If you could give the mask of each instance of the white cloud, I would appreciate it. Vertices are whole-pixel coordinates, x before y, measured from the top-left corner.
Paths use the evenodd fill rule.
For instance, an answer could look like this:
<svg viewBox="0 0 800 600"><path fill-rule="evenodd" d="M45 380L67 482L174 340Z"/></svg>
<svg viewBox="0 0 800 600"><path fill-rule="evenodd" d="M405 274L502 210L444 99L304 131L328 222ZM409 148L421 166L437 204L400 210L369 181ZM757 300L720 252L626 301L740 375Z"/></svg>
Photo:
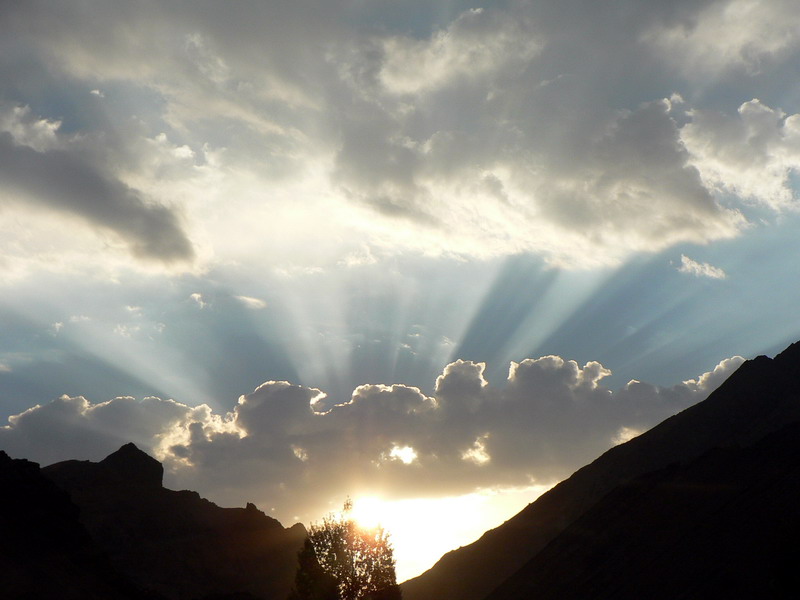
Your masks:
<svg viewBox="0 0 800 600"><path fill-rule="evenodd" d="M682 254L681 257L681 264L678 268L679 272L693 275L696 277L702 277L714 279L724 279L728 276L725 271L708 263L700 263Z"/></svg>
<svg viewBox="0 0 800 600"><path fill-rule="evenodd" d="M683 385L691 389L704 392L709 393L721 385L729 375L745 362L744 358L740 356L733 356L722 361L711 371L703 374L696 379L684 381Z"/></svg>
<svg viewBox="0 0 800 600"><path fill-rule="evenodd" d="M800 114L786 115L782 110L770 108L756 98L742 104L734 117L718 111L691 111L691 121L681 129L681 138L691 154L691 161L708 187L757 201L776 210L797 209L797 194L790 181L791 173L800 173Z"/></svg>
<svg viewBox="0 0 800 600"><path fill-rule="evenodd" d="M247 296L235 296L235 298L248 308L255 310L263 309L267 307L267 303L263 300L258 298Z"/></svg>
<svg viewBox="0 0 800 600"><path fill-rule="evenodd" d="M464 460L471 461L479 465L485 465L491 461L491 457L486 450L486 440L490 434L485 434L482 436L478 437L469 449L462 453L462 459Z"/></svg>
<svg viewBox="0 0 800 600"><path fill-rule="evenodd" d="M65 211L80 218L95 235L116 237L135 256L165 261L184 271L193 256L198 269L255 260L289 271L369 261L407 251L485 257L531 251L556 264L581 267L618 263L633 253L657 251L680 242L706 243L736 236L746 224L737 199L720 200L720 191L765 199L771 207L787 204L787 171L797 167L792 117L757 127L777 130L782 138L756 148L758 159L742 170L738 125L716 122L715 84L738 103L752 98L750 77L756 73L782 97L791 98L792 64L800 43L792 1L731 0L708 3L629 3L625 13L586 0L575 4L508 3L453 13L429 29L399 25L379 7L302 0L280 8L252 5L231 10L196 3L179 11L155 4L135 15L127 11L95 11L92 2L40 12L23 3L10 8L0 31L6 44L37 57L24 72L4 62L9 102L0 113L0 129L9 132L2 154L17 165L53 174L43 183L7 167L4 186L22 189L46 212ZM741 98L737 81L719 81L710 75L744 64ZM48 96L66 98L52 113L34 114L27 106L49 106ZM85 98L87 91L104 102L69 102L70 94ZM691 122L674 111L680 95ZM93 252L74 241L69 247L86 256ZM28 261L17 267L35 269L49 261Z"/></svg>
<svg viewBox="0 0 800 600"><path fill-rule="evenodd" d="M417 460L417 452L410 446L398 446L394 445L388 453L388 458L392 460L397 460L408 466Z"/></svg>
<svg viewBox="0 0 800 600"><path fill-rule="evenodd" d="M202 293L195 292L190 295L190 299L196 303L200 309L204 309L208 304L204 299Z"/></svg>
<svg viewBox="0 0 800 600"><path fill-rule="evenodd" d="M62 124L60 120L51 120L44 118L38 118L32 114L29 106L6 105L0 107L0 132L6 132L11 135L14 143L32 148L38 152L43 152L63 146L56 135Z"/></svg>
<svg viewBox="0 0 800 600"><path fill-rule="evenodd" d="M383 50L386 58L380 69L380 81L391 93L409 94L436 89L462 79L472 82L489 74L493 78L513 64L518 71L539 51L541 44L532 33L530 23L513 14L476 8L465 11L445 29L435 32L429 39L423 40L397 36L383 40Z"/></svg>
<svg viewBox="0 0 800 600"><path fill-rule="evenodd" d="M739 357L721 362L713 372L666 389L634 381L615 393L598 384L610 372L595 361L582 366L553 355L513 364L505 387L492 386L483 378L484 365L462 360L447 366L437 381L435 396L429 397L416 388L400 385L365 385L355 389L350 402L322 409L323 391L271 380L241 398L231 413L217 414L206 405L193 407L170 400L119 398L98 404L66 396L11 417L8 425L0 429L0 446L11 454L47 463L67 458L98 459L129 440L154 453L167 466L169 486L194 488L217 502L239 504L249 500L276 507L276 515L286 520L297 514L318 518L329 500L348 494L379 494L385 498L457 495L489 488L529 486L533 480L544 486L564 477L609 447L704 398L743 361Z"/></svg>
<svg viewBox="0 0 800 600"><path fill-rule="evenodd" d="M642 34L643 40L656 46L666 60L671 62L688 76L694 78L717 75L722 71L734 69L743 69L748 73L757 73L772 60L783 58L800 48L800 39L797 34L800 22L796 4L793 0L726 0L698 4L698 12L683 19L677 19L668 23L660 23Z"/></svg>
<svg viewBox="0 0 800 600"><path fill-rule="evenodd" d="M122 337L126 338L130 338L136 334L141 330L141 326L137 325L118 324L113 329L114 333Z"/></svg>

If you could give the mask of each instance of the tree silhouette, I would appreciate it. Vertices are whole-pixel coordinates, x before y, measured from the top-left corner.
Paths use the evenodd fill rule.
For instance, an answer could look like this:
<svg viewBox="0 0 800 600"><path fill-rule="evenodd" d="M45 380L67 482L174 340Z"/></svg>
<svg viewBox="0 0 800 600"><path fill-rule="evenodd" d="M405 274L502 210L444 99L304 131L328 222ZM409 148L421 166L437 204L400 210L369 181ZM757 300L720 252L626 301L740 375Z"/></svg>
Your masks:
<svg viewBox="0 0 800 600"><path fill-rule="evenodd" d="M290 600L400 600L401 593L396 581L393 551L386 532L380 527L368 528L361 527L348 516L353 504L348 498L340 515L331 514L325 517L322 522L310 526L308 540L298 556L298 572Z"/></svg>
<svg viewBox="0 0 800 600"><path fill-rule="evenodd" d="M298 568L295 578L295 586L288 600L339 600L339 595L337 581L322 569L317 558L310 538L305 540L303 547L298 554Z"/></svg>

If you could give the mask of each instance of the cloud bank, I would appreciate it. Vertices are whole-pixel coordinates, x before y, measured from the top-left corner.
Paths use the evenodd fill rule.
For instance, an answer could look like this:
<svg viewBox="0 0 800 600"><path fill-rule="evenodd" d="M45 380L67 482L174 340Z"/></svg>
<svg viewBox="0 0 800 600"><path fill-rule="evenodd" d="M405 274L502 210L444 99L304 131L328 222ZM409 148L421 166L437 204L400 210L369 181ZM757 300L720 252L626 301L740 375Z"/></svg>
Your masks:
<svg viewBox="0 0 800 600"><path fill-rule="evenodd" d="M209 1L131 7L123 2L5 3L0 22L3 113L0 117L1 199L79 217L96 233L110 232L124 242L134 259L218 263L253 256L280 268L334 264L365 248L379 257L408 251L478 257L534 252L556 265L578 267L615 264L635 253L655 252L679 243L704 244L737 236L755 219L747 213L755 204L769 217L797 206L792 177L800 167L797 102L791 87L800 54L796 9L790 0L763 3L745 0L655 3L643 0L612 6L585 0L559 2L415 3L399 13L387 4L304 1L222 8Z"/></svg>
<svg viewBox="0 0 800 600"><path fill-rule="evenodd" d="M437 379L433 396L404 385L362 385L355 389L349 402L324 408L325 393L317 389L270 380L242 398L231 412L218 415L205 404L194 407L171 400L122 397L94 405L82 397L63 397L11 417L8 425L0 429L0 447L11 454L47 463L68 458L99 459L129 440L156 455L166 465L170 487L197 489L218 503L239 505L251 499L288 521L296 515L317 517L347 494L377 494L389 499L458 495L489 488L512 488L557 482L612 445L626 440L705 397L744 361L740 356L724 360L711 372L668 388L632 381L614 393L600 383L611 372L596 361L581 366L554 355L512 363L504 386L492 386L484 377L484 364L459 360L448 365Z"/></svg>

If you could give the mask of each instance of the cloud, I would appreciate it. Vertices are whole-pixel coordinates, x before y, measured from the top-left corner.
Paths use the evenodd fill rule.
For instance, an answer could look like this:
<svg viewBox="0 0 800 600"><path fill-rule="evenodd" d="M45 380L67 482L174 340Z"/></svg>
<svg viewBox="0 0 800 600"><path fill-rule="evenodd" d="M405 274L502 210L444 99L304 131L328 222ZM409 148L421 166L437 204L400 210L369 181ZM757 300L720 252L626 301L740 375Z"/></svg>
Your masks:
<svg viewBox="0 0 800 600"><path fill-rule="evenodd" d="M534 251L561 265L613 264L633 252L653 252L683 241L702 243L736 236L746 221L735 208L721 204L701 178L681 137L681 126L672 115L672 102L659 98L609 107L609 96L625 95L625 90L611 89L601 74L618 58L625 68L640 69L650 56L646 48L632 48L642 41L619 32L613 41L604 37L606 23L599 23L596 31L583 31L577 22L557 20L558 36L537 20L537 10L530 5L517 5L515 9L470 11L426 40L393 37L379 51L359 45L343 58L361 78L345 77L354 109L344 111L341 148L336 157L336 179L348 197L372 207L381 214L418 228L426 245L436 244L430 231L444 237L451 251L489 254ZM433 70L448 74L417 82L411 65L447 59L446 44L455 44L467 22L471 46L486 54L472 61L466 75L456 66ZM531 44L535 51L498 52L496 62L489 61L500 35L503 46ZM581 54L586 64L570 64L559 57L566 52ZM493 27L503 18L524 25ZM506 69L508 63L514 64L514 75ZM484 60L493 64L484 70Z"/></svg>
<svg viewBox="0 0 800 600"><path fill-rule="evenodd" d="M440 2L410 23L385 6L303 0L282 6L250 5L230 11L202 1L177 9L153 4L137 12L119 2L114 10L97 10L92 2L43 9L34 1L4 8L1 74L14 117L0 117L15 144L5 138L2 157L29 168L7 179L46 209L70 213L123 239L135 256L167 261L186 259L223 263L253 256L287 270L347 261L354 251L384 257L406 252L485 257L533 251L557 265L577 267L616 264L635 253L654 252L682 242L703 243L734 237L747 225L741 201L752 197L780 210L792 201L787 173L797 167L794 119L749 108L727 118L728 102L748 103L760 85L774 98L789 98L800 41L792 1L731 0L714 2L628 2L624 11L584 0L568 3L503 2L464 10ZM40 116L18 114L22 106L35 106ZM41 183L29 175L46 171L53 174ZM18 68L13 56L27 56L25 69ZM757 159L741 169L748 149ZM676 93L687 100L675 107Z"/></svg>
<svg viewBox="0 0 800 600"><path fill-rule="evenodd" d="M755 0L730 0L721 2L698 3L698 12L670 22L656 24L641 36L662 50L664 59L672 63L690 77L715 76L722 72L739 70L751 74L756 73L767 66L771 61L785 59L800 48L800 38L796 35L800 23L795 4L790 0L776 0L766 3Z"/></svg>
<svg viewBox="0 0 800 600"><path fill-rule="evenodd" d="M386 498L457 495L480 489L549 484L564 477L598 454L705 397L743 362L740 356L723 361L711 372L668 388L633 381L615 393L600 384L611 372L595 361L583 366L555 355L512 363L505 386L493 386L483 377L484 364L461 360L447 366L437 381L433 397L405 385L363 385L355 389L349 402L327 407L322 390L270 380L242 398L230 413L216 414L206 405L192 407L172 400L119 398L95 405L80 397L64 397L13 416L0 433L0 447L12 454L47 463L65 458L98 459L130 440L164 460L170 486L194 488L218 502L240 504L249 499L274 508L286 519L296 514L317 515L325 510L327 502L345 494L381 493Z"/></svg>
<svg viewBox="0 0 800 600"><path fill-rule="evenodd" d="M3 118L5 130L0 133L0 202L30 204L77 217L94 228L112 232L125 242L135 257L167 263L191 260L194 254L191 243L182 229L176 212L165 207L148 201L140 193L113 177L109 177L94 165L84 160L63 140L58 137L59 125L42 119L26 122L28 111L13 107Z"/></svg>
<svg viewBox="0 0 800 600"><path fill-rule="evenodd" d="M209 305L205 300L201 293L196 292L191 294L190 294L189 298L197 304L200 309L203 309Z"/></svg>
<svg viewBox="0 0 800 600"><path fill-rule="evenodd" d="M519 70L538 53L541 44L531 32L531 23L510 13L474 8L461 13L447 28L434 32L429 39L419 40L405 36L392 36L381 41L385 58L378 77L384 88L396 94L414 94L443 87L461 79L471 80L497 76L497 71Z"/></svg>
<svg viewBox="0 0 800 600"><path fill-rule="evenodd" d="M113 329L114 333L124 338L130 338L139 332L142 328L138 325L132 325L118 324Z"/></svg>
<svg viewBox="0 0 800 600"><path fill-rule="evenodd" d="M246 296L234 296L239 301L246 307L255 310L266 308L267 304L264 300L258 298Z"/></svg>
<svg viewBox="0 0 800 600"><path fill-rule="evenodd" d="M619 430L616 435L612 440L613 445L617 445L622 444L627 442L644 432L633 428L623 426Z"/></svg>
<svg viewBox="0 0 800 600"><path fill-rule="evenodd" d="M708 263L700 263L682 254L681 257L681 264L678 268L679 272L693 275L696 277L704 277L714 279L724 279L728 276L725 271Z"/></svg>
<svg viewBox="0 0 800 600"><path fill-rule="evenodd" d="M3 448L16 457L33 457L43 464L70 458L84 459L101 457L125 440L132 441L144 448L152 448L161 436L192 415L199 416L204 411L209 412L207 407L192 408L172 401L155 398L136 399L129 397L120 397L94 405L84 398L63 396L47 404L35 406L22 413L9 418L9 425L0 430ZM205 422L212 417L208 414L201 417ZM47 442L48 436L53 443Z"/></svg>
<svg viewBox="0 0 800 600"><path fill-rule="evenodd" d="M688 380L683 382L683 385L688 387L694 390L709 393L721 385L729 375L745 362L744 358L740 356L735 356L723 360L711 371L703 374L697 379Z"/></svg>
<svg viewBox="0 0 800 600"><path fill-rule="evenodd" d="M691 121L681 131L681 138L692 156L691 162L698 170L707 187L751 199L775 210L797 209L796 194L791 181L791 174L800 172L800 114L786 115L782 110L770 108L756 98L740 105L736 115L731 116L719 111L692 110Z"/></svg>

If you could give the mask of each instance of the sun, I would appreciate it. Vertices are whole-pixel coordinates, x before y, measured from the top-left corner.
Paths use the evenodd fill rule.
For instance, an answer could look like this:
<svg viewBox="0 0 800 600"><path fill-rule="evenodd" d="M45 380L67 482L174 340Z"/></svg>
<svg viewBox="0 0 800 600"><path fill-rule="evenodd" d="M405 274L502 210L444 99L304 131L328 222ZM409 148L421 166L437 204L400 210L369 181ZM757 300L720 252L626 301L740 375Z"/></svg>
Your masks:
<svg viewBox="0 0 800 600"><path fill-rule="evenodd" d="M497 526L512 516L551 486L534 486L502 490L484 490L460 496L391 500L372 495L356 496L353 500L349 515L358 525L368 529L380 526L387 532L394 549L398 583L413 577L429 568L447 551L472 542L486 531Z"/></svg>
<svg viewBox="0 0 800 600"><path fill-rule="evenodd" d="M386 523L395 520L390 513L392 508L391 503L384 501L377 497L360 497L354 500L350 513L354 521L363 528L370 529L381 527L388 530Z"/></svg>

